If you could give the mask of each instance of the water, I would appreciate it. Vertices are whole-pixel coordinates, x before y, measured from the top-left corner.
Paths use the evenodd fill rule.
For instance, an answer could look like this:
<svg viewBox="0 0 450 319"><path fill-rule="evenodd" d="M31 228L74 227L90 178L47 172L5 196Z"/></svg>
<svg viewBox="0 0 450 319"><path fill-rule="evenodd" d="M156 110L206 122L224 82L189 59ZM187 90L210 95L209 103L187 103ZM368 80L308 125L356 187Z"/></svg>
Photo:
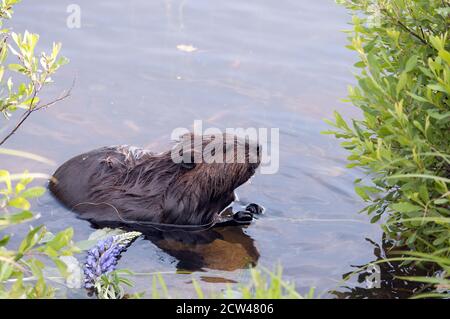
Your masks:
<svg viewBox="0 0 450 319"><path fill-rule="evenodd" d="M59 164L75 155L103 145L130 144L163 150L173 129L179 127L191 127L194 120L203 120L205 125L216 127L280 127L280 171L273 175L259 175L237 191L242 201L258 203L266 207L266 214L246 229L222 229L183 243L175 239L137 240L120 261L120 266L142 273L162 271L173 296L192 296L191 277L197 278L207 293L221 291L225 282L244 283L248 280L247 264L256 264L272 269L279 263L283 266L285 278L294 282L301 293L313 286L320 292L336 288L343 275L352 270L351 265L361 265L373 260L373 247L365 238L380 240L380 226L368 224L368 217L356 214L364 206L354 193L352 182L360 173L346 169L345 153L334 139L319 133L328 128L321 119L332 116L332 111L337 108L347 116L358 116L354 109L338 101L346 95L346 87L353 82L352 65L356 57L344 47L346 40L341 30L347 28L348 15L331 0L311 1L304 0L272 1L193 1L183 0L77 1L81 8L81 29L68 29L66 7L74 1L25 1L15 9L14 27L16 31L30 30L41 35L40 49L48 49L52 41L63 41L63 54L72 60L55 78L56 83L43 94L42 99L51 99L70 86L75 76L77 81L70 98L43 112L35 114L5 146L44 155ZM69 226L75 227L75 240L85 239L93 230L90 224L60 206L49 194L35 203L35 211L43 214L38 223L46 223L51 231L57 231ZM18 172L25 170L52 173L56 167L8 157L1 157L2 167ZM134 278L137 291L150 290L152 277L141 276ZM177 49L177 45L191 45L198 49L194 53ZM194 274L175 274L176 269L190 268ZM27 227L19 227L14 238L22 236Z"/></svg>

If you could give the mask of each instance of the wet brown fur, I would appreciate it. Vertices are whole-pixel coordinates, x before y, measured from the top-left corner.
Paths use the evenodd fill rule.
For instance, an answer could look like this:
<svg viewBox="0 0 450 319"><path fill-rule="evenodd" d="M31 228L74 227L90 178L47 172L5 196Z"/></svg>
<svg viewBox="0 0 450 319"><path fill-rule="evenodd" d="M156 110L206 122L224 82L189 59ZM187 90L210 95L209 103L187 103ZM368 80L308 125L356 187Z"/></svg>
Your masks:
<svg viewBox="0 0 450 319"><path fill-rule="evenodd" d="M184 163L175 163L171 157L171 151L155 154L143 149L126 146L105 147L74 157L58 168L54 175L56 182L50 182L49 188L58 199L69 208L79 213L82 218L98 221L145 221L168 224L189 225L201 225L213 222L219 213L234 200L234 190L250 178L259 164L259 157L256 163L250 163L253 155L249 142L233 137L231 144L222 141L230 137L223 134L223 140L216 139L212 136L203 136L201 150L212 145L218 149L223 148L226 153L233 150L235 155L233 163L196 163L194 167ZM237 162L237 146L246 145L244 164ZM194 137L190 134L185 136L175 147L183 146L186 153L186 143L192 143L186 137ZM192 155L200 150L191 144Z"/></svg>

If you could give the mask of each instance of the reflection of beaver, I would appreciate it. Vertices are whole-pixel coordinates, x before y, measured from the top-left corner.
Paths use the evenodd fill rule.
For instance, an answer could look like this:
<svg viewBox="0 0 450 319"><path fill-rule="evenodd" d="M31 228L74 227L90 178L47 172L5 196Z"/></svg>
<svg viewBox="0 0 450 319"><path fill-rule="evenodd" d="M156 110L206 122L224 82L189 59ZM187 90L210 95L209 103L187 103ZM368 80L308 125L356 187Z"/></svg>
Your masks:
<svg viewBox="0 0 450 319"><path fill-rule="evenodd" d="M198 231L172 230L161 231L153 227L145 227L138 225L131 225L113 222L90 222L94 228L121 228L127 231L132 230L136 230L142 233L145 239L150 241L159 248L169 255L174 257L178 261L176 267L179 270L194 271L202 271L206 269L211 269L227 271L232 271L245 268L256 265L260 256L252 238L244 232L244 227L216 227L209 229Z"/></svg>
<svg viewBox="0 0 450 319"><path fill-rule="evenodd" d="M200 136L200 145L191 142L199 138L191 134L185 134L173 150L157 154L145 150L127 146L105 147L74 157L58 168L54 175L56 182L50 182L50 190L62 203L80 213L80 217L96 221L116 221L142 224L147 223L192 226L196 225L209 226L219 223L249 223L252 219L253 214L261 211L260 207L253 204L244 212L239 212L227 219L218 215L235 200L234 190L248 180L254 173L260 162L260 148L257 144L230 135ZM206 149L216 161L197 161L196 153L205 154ZM179 164L172 158L174 149L183 157ZM217 162L218 151L223 160Z"/></svg>
<svg viewBox="0 0 450 319"><path fill-rule="evenodd" d="M244 233L242 227L216 227L209 230L194 233L190 232L162 232L161 237L155 236L147 236L154 244L164 251L178 260L177 268L181 270L188 270L192 271L201 270L205 268L218 270L233 271L239 269L243 269L251 266L255 266L259 258L259 254L254 244L253 239Z"/></svg>

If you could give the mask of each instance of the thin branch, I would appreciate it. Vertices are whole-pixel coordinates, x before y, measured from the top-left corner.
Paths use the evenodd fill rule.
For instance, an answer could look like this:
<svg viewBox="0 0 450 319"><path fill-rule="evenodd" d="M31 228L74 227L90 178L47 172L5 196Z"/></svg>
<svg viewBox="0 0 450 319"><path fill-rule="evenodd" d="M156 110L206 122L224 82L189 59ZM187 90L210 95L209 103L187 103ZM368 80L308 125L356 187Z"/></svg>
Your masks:
<svg viewBox="0 0 450 319"><path fill-rule="evenodd" d="M6 263L8 263L12 265L14 267L18 269L23 272L24 272L28 271L17 262L12 259L6 257L0 256L0 260Z"/></svg>
<svg viewBox="0 0 450 319"><path fill-rule="evenodd" d="M38 105L34 107L33 106L34 101L36 98L39 91L39 89L35 89L31 100L29 108L24 112L20 120L12 130L12 131L3 138L0 142L0 146L4 144L21 126L28 118L33 112L49 107L65 99L71 95L71 92L75 84L75 82L76 78L74 78L72 85L68 90L64 92L57 98L52 101L42 105Z"/></svg>
<svg viewBox="0 0 450 319"><path fill-rule="evenodd" d="M406 31L421 41L423 44L428 45L428 42L418 34L416 33L405 25L399 20L397 18L397 23Z"/></svg>
<svg viewBox="0 0 450 319"><path fill-rule="evenodd" d="M32 106L37 94L37 92L38 91L34 90L33 96L30 102L30 106L28 110L22 115L21 119L16 125L10 133L5 137L4 137L0 143L0 146L4 144L19 128L31 114L33 111L33 110Z"/></svg>
<svg viewBox="0 0 450 319"><path fill-rule="evenodd" d="M423 39L422 37L407 26L397 17L393 17L389 12L389 11L385 9L383 10L388 17L396 23L407 32L418 39L419 40L425 45L429 45L429 44L424 37Z"/></svg>
<svg viewBox="0 0 450 319"><path fill-rule="evenodd" d="M68 90L62 92L60 96L52 101L45 104L36 106L33 110L33 112L36 111L46 108L47 108L67 98L71 95L72 89L74 88L76 80L76 78L75 77L71 86Z"/></svg>

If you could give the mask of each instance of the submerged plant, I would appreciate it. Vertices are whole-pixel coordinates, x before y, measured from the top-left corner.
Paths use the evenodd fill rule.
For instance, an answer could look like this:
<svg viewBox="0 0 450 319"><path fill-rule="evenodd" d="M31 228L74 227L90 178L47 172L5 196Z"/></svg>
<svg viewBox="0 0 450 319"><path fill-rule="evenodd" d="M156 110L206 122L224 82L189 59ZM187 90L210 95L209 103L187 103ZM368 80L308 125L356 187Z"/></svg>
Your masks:
<svg viewBox="0 0 450 319"><path fill-rule="evenodd" d="M315 287L311 287L306 294L300 294L296 289L294 284L285 280L282 275L282 267L278 266L275 271L271 271L262 267L252 268L248 270L251 278L246 284L235 287L228 286L224 293L214 294L210 296L206 296L198 282L195 279L191 280L197 295L199 299L208 298L219 298L232 299L236 298L245 299L310 299L319 298L315 291Z"/></svg>
<svg viewBox="0 0 450 319"><path fill-rule="evenodd" d="M86 289L95 290L97 294L100 292L102 285L98 285L97 282L104 276L114 271L122 254L137 237L142 233L133 231L109 237L100 241L92 248L88 251L84 268L85 280L84 285ZM104 282L106 277L103 277Z"/></svg>

